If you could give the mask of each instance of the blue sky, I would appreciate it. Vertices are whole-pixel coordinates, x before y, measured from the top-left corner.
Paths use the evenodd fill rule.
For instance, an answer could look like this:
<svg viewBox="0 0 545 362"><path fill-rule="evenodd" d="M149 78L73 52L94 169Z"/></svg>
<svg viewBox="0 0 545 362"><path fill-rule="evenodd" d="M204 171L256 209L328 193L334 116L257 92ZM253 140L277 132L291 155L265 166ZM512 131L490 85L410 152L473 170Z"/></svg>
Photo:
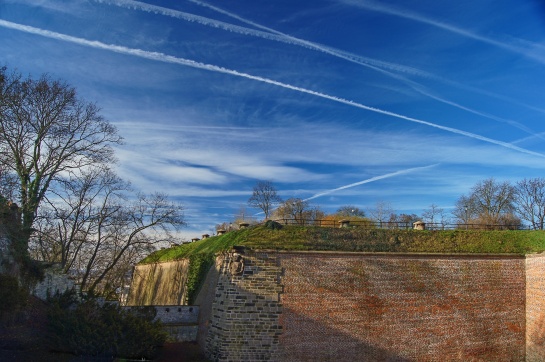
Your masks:
<svg viewBox="0 0 545 362"><path fill-rule="evenodd" d="M0 5L0 63L36 77L44 73L68 81L84 99L98 103L104 116L117 126L126 143L117 150L119 174L144 192L163 191L184 204L188 226L183 233L189 238L212 232L215 224L232 221L245 205L257 180L271 180L283 198L296 197L308 200L328 213L348 203L368 211L379 202L389 202L396 212L420 214L433 203L450 212L457 199L477 182L490 177L514 182L523 178L545 177L545 6L542 1L488 0L445 2L431 1L300 0L173 1L87 0L1 0ZM257 210L247 208L246 215L260 216Z"/></svg>

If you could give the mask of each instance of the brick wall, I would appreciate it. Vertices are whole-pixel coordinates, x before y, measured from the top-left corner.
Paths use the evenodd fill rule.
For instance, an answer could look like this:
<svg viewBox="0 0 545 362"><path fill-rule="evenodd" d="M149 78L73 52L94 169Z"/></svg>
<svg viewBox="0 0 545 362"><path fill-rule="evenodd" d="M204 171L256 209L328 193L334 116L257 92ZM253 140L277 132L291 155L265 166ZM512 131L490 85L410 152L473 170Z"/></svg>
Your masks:
<svg viewBox="0 0 545 362"><path fill-rule="evenodd" d="M127 306L164 305L179 305L186 304L187 294L186 284L189 261L185 259L176 261L141 265L135 266L131 283L129 294L127 298Z"/></svg>
<svg viewBox="0 0 545 362"><path fill-rule="evenodd" d="M533 260L515 256L481 256L292 252L245 252L243 274L237 274L233 264L233 254L226 255L221 263L206 347L209 358L216 361L252 361L263 360L292 361L337 361L341 360L392 361L524 361L526 353L526 299L535 292L526 289L526 268ZM542 360L542 344L545 340L542 297L535 294L535 315L533 347L528 349ZM545 262L536 258L535 288L544 292L538 270L545 271Z"/></svg>
<svg viewBox="0 0 545 362"><path fill-rule="evenodd" d="M284 292L281 296L283 311L281 318L282 333L281 342L285 361L315 361L352 360L381 361L465 361L471 360L494 361L524 361L525 349L525 259L518 257L420 256L408 255L388 255L297 253L279 254L284 273L282 277Z"/></svg>
<svg viewBox="0 0 545 362"><path fill-rule="evenodd" d="M526 262L526 296L527 300L526 307L526 337L527 353L526 360L529 362L540 362L545 361L545 256L541 255L532 255L527 257Z"/></svg>

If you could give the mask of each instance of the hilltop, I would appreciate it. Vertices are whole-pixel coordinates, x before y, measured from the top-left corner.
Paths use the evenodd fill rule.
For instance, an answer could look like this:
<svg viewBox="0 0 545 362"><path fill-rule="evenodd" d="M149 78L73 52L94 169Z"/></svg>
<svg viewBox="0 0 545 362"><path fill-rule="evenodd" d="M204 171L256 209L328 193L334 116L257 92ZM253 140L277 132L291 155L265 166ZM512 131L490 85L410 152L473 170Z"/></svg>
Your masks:
<svg viewBox="0 0 545 362"><path fill-rule="evenodd" d="M229 250L235 246L242 246L249 249L297 251L380 252L417 253L462 253L517 254L539 253L545 251L545 233L541 231L519 230L413 230L350 228L328 228L308 226L281 226L275 223L268 223L227 233L223 235L215 236L195 242L160 250L143 259L140 264L169 261L198 256L211 255Z"/></svg>

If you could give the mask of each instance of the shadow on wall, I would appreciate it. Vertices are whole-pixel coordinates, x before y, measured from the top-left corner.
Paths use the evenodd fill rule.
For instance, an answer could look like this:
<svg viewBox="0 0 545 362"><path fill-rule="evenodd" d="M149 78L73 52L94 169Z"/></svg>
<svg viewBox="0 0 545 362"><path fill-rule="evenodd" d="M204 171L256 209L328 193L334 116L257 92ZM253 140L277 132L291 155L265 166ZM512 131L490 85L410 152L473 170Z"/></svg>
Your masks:
<svg viewBox="0 0 545 362"><path fill-rule="evenodd" d="M280 256L283 269L282 282L285 291L280 295L283 311L280 319L283 330L280 343L287 359L304 361L332 359L378 361L433 361L440 356L447 360L502 360L523 361L525 348L524 325L524 260L520 258L508 259L448 257L381 257L358 255L293 254Z"/></svg>
<svg viewBox="0 0 545 362"><path fill-rule="evenodd" d="M401 357L386 349L371 345L346 333L336 330L329 325L307 317L289 309L284 309L281 319L281 323L288 326L280 338L281 352L282 360L291 361L311 362L318 361L370 361L407 362L415 360ZM306 332L298 333L303 330Z"/></svg>
<svg viewBox="0 0 545 362"><path fill-rule="evenodd" d="M188 273L189 262L186 258L178 261L140 265L135 266L127 303L128 306L163 305L184 305L187 298L186 282Z"/></svg>

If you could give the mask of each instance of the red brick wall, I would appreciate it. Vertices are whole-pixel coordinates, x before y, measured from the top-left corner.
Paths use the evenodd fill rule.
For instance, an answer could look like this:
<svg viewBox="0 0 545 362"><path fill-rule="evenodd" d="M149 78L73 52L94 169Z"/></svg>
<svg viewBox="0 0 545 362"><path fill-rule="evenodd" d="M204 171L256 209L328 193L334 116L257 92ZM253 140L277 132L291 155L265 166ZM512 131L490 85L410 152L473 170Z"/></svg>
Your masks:
<svg viewBox="0 0 545 362"><path fill-rule="evenodd" d="M526 309L526 324L527 362L540 362L545 361L545 256L541 255L533 255L526 258L526 296L527 300Z"/></svg>
<svg viewBox="0 0 545 362"><path fill-rule="evenodd" d="M524 361L526 348L525 321L526 282L525 275L526 260L522 257L381 255L318 253L282 253L278 255L283 272L281 283L284 288L281 298L283 310L280 320L283 333L279 338L284 360L300 361ZM535 302L540 318L534 323L543 328L543 304ZM533 343L543 343L545 335L537 333ZM543 284L536 283L537 288L544 293Z"/></svg>

